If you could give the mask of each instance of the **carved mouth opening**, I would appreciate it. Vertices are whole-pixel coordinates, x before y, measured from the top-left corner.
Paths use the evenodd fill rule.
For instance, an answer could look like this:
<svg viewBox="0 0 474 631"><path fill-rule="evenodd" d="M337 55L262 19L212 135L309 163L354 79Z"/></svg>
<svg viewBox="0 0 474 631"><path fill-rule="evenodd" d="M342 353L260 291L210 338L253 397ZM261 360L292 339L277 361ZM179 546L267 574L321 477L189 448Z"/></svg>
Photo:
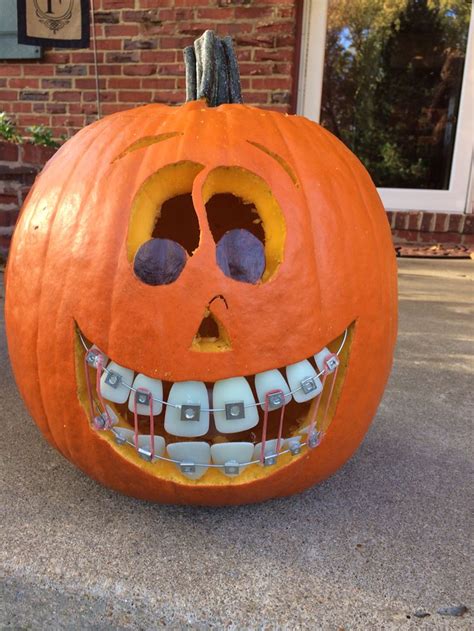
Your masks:
<svg viewBox="0 0 474 631"><path fill-rule="evenodd" d="M340 335L310 357L282 368L269 370L250 376L236 376L214 382L190 381L173 383L153 378L118 364L90 342L76 325L76 369L79 399L89 419L91 428L125 458L148 470L158 478L172 479L184 484L236 484L270 475L278 468L289 464L307 451L318 447L333 418L347 368L354 327L353 323Z"/></svg>

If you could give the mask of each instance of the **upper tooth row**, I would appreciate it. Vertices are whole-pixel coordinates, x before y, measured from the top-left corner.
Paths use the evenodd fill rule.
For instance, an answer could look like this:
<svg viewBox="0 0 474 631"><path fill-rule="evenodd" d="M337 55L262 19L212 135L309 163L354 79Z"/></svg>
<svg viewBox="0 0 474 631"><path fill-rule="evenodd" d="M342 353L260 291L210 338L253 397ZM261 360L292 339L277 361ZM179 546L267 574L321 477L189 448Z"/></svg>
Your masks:
<svg viewBox="0 0 474 631"><path fill-rule="evenodd" d="M164 458L166 448L169 459L177 463L182 473L190 479L200 479L211 465L211 460L225 475L232 476L237 475L243 471L250 463L259 461L261 456L262 443L238 442L222 443L210 445L206 442L196 441L166 444L164 438L160 436L153 436L154 457ZM151 435L137 435L137 446L139 454L146 459L151 460ZM277 454L277 438L266 441L264 451L265 464L274 464ZM134 444L134 431L126 428L118 427L113 429L117 442ZM281 441L280 452L288 449L298 454L301 447L301 437L297 436Z"/></svg>
<svg viewBox="0 0 474 631"><path fill-rule="evenodd" d="M256 402L249 383L245 377L236 377L217 381L213 388L214 419L217 430L222 433L233 433L245 431L256 426L259 421L257 405L264 405L267 394L276 391L274 398L269 398L269 409L277 409L283 405L283 396L287 405L293 398L299 403L313 399L321 393L323 385L318 375L328 369L324 360L333 354L326 348L314 356L319 374L307 359L286 367L286 380L278 368L255 375L255 386L260 403ZM100 385L101 396L115 403L125 403L127 398L130 411L143 415L159 415L163 408L163 384L161 380L153 379L141 374L134 376L134 372L111 361L101 376ZM210 407L208 390L204 383L199 381L175 382L171 387L166 405L164 427L167 432L176 436L193 437L205 435L209 429L209 417Z"/></svg>

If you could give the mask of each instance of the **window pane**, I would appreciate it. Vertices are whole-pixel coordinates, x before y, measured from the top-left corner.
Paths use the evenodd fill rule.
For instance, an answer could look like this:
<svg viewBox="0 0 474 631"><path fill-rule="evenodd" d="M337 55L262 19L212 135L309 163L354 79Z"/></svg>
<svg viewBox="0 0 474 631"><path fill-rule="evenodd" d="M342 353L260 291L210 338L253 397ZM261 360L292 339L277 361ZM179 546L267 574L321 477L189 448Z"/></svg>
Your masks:
<svg viewBox="0 0 474 631"><path fill-rule="evenodd" d="M460 97L471 6L470 0L329 0L321 115L321 123L338 136L358 155L379 187L448 189Z"/></svg>

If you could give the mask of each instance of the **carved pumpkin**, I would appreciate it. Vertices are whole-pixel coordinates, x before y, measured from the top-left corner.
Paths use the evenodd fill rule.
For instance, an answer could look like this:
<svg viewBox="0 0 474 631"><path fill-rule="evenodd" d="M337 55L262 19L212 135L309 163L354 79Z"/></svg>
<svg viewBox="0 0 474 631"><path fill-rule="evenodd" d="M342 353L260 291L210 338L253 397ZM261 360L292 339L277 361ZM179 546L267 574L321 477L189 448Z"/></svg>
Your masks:
<svg viewBox="0 0 474 631"><path fill-rule="evenodd" d="M334 473L357 449L376 410L389 373L396 333L396 270L389 229L379 197L364 167L338 139L308 120L236 104L209 107L201 100L175 108L154 104L104 118L76 134L48 163L27 198L14 236L7 271L6 321L10 355L18 386L30 412L45 436L63 455L100 483L126 494L167 503L222 504L248 503L298 492Z"/></svg>

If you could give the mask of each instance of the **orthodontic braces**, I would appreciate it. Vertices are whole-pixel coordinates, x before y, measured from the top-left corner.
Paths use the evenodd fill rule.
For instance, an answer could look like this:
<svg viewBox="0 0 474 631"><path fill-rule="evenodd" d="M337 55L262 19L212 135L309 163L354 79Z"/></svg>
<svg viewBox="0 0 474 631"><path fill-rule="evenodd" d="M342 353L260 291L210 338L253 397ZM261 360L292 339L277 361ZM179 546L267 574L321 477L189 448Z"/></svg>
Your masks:
<svg viewBox="0 0 474 631"><path fill-rule="evenodd" d="M151 452L141 447L136 450L141 458L152 463L155 460L160 460L172 463L177 465L182 473L195 473L197 467L201 467L221 469L228 475L239 475L241 468L256 464L262 464L261 459L240 463L234 460L231 460L223 464L185 462L163 456L154 455L152 458ZM289 447L273 454L264 455L263 462L263 466L271 466L277 463L277 457L289 453L294 456L300 454L302 448L306 446L311 449L318 447L322 441L324 432L314 431L308 438L307 442L301 442L298 437L294 437L287 440ZM119 431L120 428L113 428L112 426L111 431L115 438L116 444L121 445L136 446L131 442L123 438Z"/></svg>
<svg viewBox="0 0 474 631"><path fill-rule="evenodd" d="M331 353L324 362L325 368L313 377L308 377L303 379L299 387L276 396L286 398L301 390L308 393L317 388L316 379L322 376L333 373L339 366L339 356L346 342L348 333L348 328L344 332L340 346L336 353ZM241 414L242 411L255 407L260 407L264 408L265 402L256 402L245 406L242 401L233 402L227 403L224 408L203 408L199 411L211 413L218 412L225 412L227 420L239 420L245 417L245 412L240 416L233 415L230 411L233 406L238 406ZM94 368L98 367L100 359L103 354L96 348L92 347L88 347L79 329L78 331L79 337L83 346L86 351L86 361L88 365ZM175 404L153 397L151 397L154 402L181 410L184 408L201 407L185 404ZM122 377L103 365L102 370L107 373L106 382L114 387L118 387L119 383L115 385L107 380L111 372L113 376ZM122 385L131 391L137 392L137 389L123 381ZM193 418L180 419L183 420L197 420ZM276 406L270 409L277 409Z"/></svg>
<svg viewBox="0 0 474 631"><path fill-rule="evenodd" d="M129 445L135 448L139 456L146 461L162 460L177 465L183 474L194 474L197 467L213 468L220 469L229 476L239 476L241 468L256 464L273 467L277 462L278 456L289 453L293 456L299 455L304 446L313 449L320 445L325 433L316 430L316 419L326 378L330 374L335 372L324 414L324 418L328 410L340 362L338 357L346 341L348 332L346 328L338 351L327 356L324 362L324 369L313 377L303 379L299 387L287 393L277 389L266 393L265 401L245 406L242 401L225 404L225 408L211 408L205 412L225 411L227 420L236 420L245 417L245 408L264 406L264 414L260 459L243 463L233 460L228 461L223 464L185 462L154 454L154 427L153 402L168 405L181 410L181 420L191 421L199 420L202 406L189 404L175 405L154 398L149 390L142 388L134 388L123 382L128 389L135 392L134 405L135 433L133 443L123 437L118 428L113 427L113 422L99 392L98 395L105 411L92 418L96 430L106 431L111 430L118 445ZM323 388L320 393L313 419L307 428L308 432L308 440L302 443L298 436L287 439L288 449L280 450L284 414L286 406L285 398L301 389L306 393L318 388L316 380L322 375ZM97 369L97 386L100 390L99 378L102 371L107 371L106 382L117 388L121 382L121 376L103 366L104 356L98 348L88 348L79 330L79 337L86 350L85 363ZM138 424L137 405L139 404L150 405L150 450L138 446ZM281 411L276 453L272 454L265 454L266 432L269 412L281 407ZM89 377L86 369L87 385L90 393ZM91 400L91 413L93 413Z"/></svg>

